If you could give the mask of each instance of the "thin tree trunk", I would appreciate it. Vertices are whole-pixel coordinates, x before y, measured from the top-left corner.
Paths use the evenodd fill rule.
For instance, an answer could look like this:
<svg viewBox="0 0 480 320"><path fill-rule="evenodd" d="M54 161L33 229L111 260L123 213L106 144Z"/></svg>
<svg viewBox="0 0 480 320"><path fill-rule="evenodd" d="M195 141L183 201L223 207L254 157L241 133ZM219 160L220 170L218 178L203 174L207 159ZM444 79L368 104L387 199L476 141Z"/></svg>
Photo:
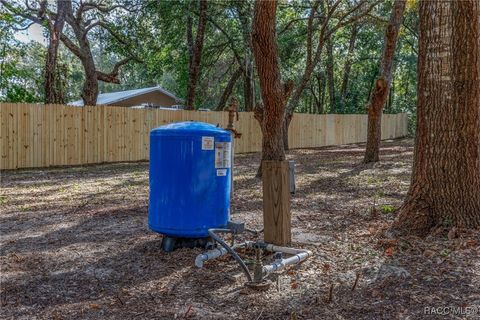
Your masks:
<svg viewBox="0 0 480 320"><path fill-rule="evenodd" d="M330 103L330 113L335 113L337 112L336 105L335 88L334 77L334 71L333 66L334 62L333 53L333 44L331 38L327 39L326 47L327 55L326 72L327 76L328 88Z"/></svg>
<svg viewBox="0 0 480 320"><path fill-rule="evenodd" d="M244 95L245 111L253 111L254 105L254 85L253 80L254 82L253 75L253 63L250 59L249 61L250 55L247 56L247 57L244 76Z"/></svg>
<svg viewBox="0 0 480 320"><path fill-rule="evenodd" d="M394 230L410 234L425 235L435 226L474 228L480 228L480 3L476 0L450 1L420 1L420 27L418 77L417 121L414 162L410 189L394 225Z"/></svg>
<svg viewBox="0 0 480 320"><path fill-rule="evenodd" d="M254 79L253 60L252 48L253 44L252 43L251 20L252 8L250 3L246 1L241 1L237 3L238 7L238 12L239 18L241 25L242 31L242 35L245 46L244 62L243 64L244 70L243 79L244 99L245 111L253 111L255 104Z"/></svg>
<svg viewBox="0 0 480 320"><path fill-rule="evenodd" d="M325 112L325 86L326 82L325 75L323 71L321 71L316 77L318 85L319 95L319 104L318 109L320 114L326 113Z"/></svg>
<svg viewBox="0 0 480 320"><path fill-rule="evenodd" d="M227 84L216 108L217 111L221 111L224 110L228 99L231 94L236 83L239 78L242 74L242 68L238 68L232 75Z"/></svg>
<svg viewBox="0 0 480 320"><path fill-rule="evenodd" d="M281 161L285 160L285 153L282 138L284 113L286 102L284 88L281 78L279 64L279 60L275 29L276 25L276 13L277 1L256 1L255 6L255 14L252 26L252 30L253 50L258 73L263 104L263 114L261 122L264 129L262 143L262 160L276 160Z"/></svg>
<svg viewBox="0 0 480 320"><path fill-rule="evenodd" d="M58 49L60 42L60 37L64 27L65 22L66 6L65 1L57 0L57 12L54 23L49 25L49 41L45 66L45 80L44 84L45 90L45 104L60 104L64 103L64 97L62 93L62 89L58 87L61 85L57 76L58 74L57 70L58 64L57 62L58 58Z"/></svg>
<svg viewBox="0 0 480 320"><path fill-rule="evenodd" d="M359 30L359 25L355 23L352 27L352 31L349 42L349 46L344 68L342 83L341 88L341 100L340 104L342 109L346 109L346 101L348 89L348 85L350 74L351 68L353 61L353 55L356 41Z"/></svg>
<svg viewBox="0 0 480 320"><path fill-rule="evenodd" d="M207 18L207 0L200 0L199 11L199 17L197 29L195 44L191 50L191 54L189 70L189 78L187 87L186 108L188 110L193 110L194 106L196 90L197 83L200 72L200 66L202 54L204 40L204 36ZM187 27L187 41L193 41L192 35L191 24Z"/></svg>
<svg viewBox="0 0 480 320"><path fill-rule="evenodd" d="M367 141L364 162L366 163L379 161L379 152L381 137L381 119L383 107L385 104L392 80L392 65L399 32L401 25L406 2L405 0L395 0L391 14L389 24L385 32L384 48L380 64L380 74L375 83L374 88L371 94L368 109Z"/></svg>
<svg viewBox="0 0 480 320"><path fill-rule="evenodd" d="M285 109L288 96L293 88L293 81L282 85L276 36L276 15L277 1L265 1L257 0L255 4L255 10L252 28L253 51L259 78L262 98L264 106L261 112L257 111L262 128L262 169L264 173L262 177L264 228L264 241L287 246L291 239L290 196L288 178L288 165L285 159L285 153L282 138Z"/></svg>

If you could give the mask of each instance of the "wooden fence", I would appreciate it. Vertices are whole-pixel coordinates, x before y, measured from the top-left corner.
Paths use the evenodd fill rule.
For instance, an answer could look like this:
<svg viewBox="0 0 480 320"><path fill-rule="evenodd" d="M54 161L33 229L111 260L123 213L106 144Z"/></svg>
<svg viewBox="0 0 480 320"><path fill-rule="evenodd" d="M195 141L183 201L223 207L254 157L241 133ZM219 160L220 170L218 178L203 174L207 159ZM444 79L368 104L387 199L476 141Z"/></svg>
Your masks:
<svg viewBox="0 0 480 320"><path fill-rule="evenodd" d="M1 156L0 169L9 169L126 161L148 160L149 154L149 133L151 129L170 122L192 120L213 123L225 127L227 123L227 112L177 111L146 109L134 109L119 107L75 107L59 105L13 104L0 103L0 115L1 131L0 140ZM361 142L366 141L367 115L325 115L295 114L289 130L289 143L292 148L316 147ZM239 153L261 151L261 131L252 113L242 112L239 117L239 121L234 124L243 137L235 140L235 151ZM401 137L407 134L407 114L383 115L382 126L382 138L387 139Z"/></svg>

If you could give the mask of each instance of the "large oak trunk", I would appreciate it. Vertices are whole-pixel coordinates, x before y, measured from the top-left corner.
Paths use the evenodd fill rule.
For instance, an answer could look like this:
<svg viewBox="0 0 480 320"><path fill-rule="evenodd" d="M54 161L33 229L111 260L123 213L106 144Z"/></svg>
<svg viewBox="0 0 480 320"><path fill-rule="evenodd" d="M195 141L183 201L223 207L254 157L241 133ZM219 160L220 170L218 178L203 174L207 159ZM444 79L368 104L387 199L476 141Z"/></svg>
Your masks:
<svg viewBox="0 0 480 320"><path fill-rule="evenodd" d="M480 4L477 0L447 1L421 1L420 6L420 28L418 78L417 125L414 162L410 190L393 227L398 231L422 235L427 233L434 227L439 225L476 228L480 227Z"/></svg>
<svg viewBox="0 0 480 320"><path fill-rule="evenodd" d="M391 83L392 79L392 65L399 32L401 25L406 2L405 0L395 0L390 19L389 24L386 29L385 34L384 47L380 67L380 74L376 81L372 92L371 93L369 104L367 108L368 112L367 144L364 161L366 163L379 161L379 152L381 137L381 119L383 107L386 101Z"/></svg>

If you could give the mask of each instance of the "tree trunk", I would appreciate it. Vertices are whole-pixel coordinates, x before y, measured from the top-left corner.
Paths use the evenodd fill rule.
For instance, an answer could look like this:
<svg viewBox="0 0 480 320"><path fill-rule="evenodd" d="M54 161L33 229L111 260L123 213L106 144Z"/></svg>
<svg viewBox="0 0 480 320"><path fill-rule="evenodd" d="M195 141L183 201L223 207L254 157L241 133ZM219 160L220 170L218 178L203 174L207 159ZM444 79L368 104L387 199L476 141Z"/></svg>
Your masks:
<svg viewBox="0 0 480 320"><path fill-rule="evenodd" d="M65 21L71 26L76 43L70 39L67 35L61 33L60 38L64 45L81 61L85 75L84 84L81 95L85 105L95 106L99 92L98 81L113 83L120 83L118 76L120 67L132 60L134 56L129 56L117 62L110 73L107 73L97 70L91 49L90 43L88 39L88 34L94 27L99 26L106 30L121 43L126 46L126 41L119 36L105 21L101 20L93 22L90 20L86 22L82 20L82 15L89 6L79 6L76 8L77 12L73 12L72 0L61 0L65 14Z"/></svg>
<svg viewBox="0 0 480 320"><path fill-rule="evenodd" d="M399 215L393 230L411 234L424 235L437 225L471 228L480 228L480 3L476 0L450 1L420 1L420 27L418 73L417 121L414 162L411 185L406 199L399 211Z"/></svg>
<svg viewBox="0 0 480 320"><path fill-rule="evenodd" d="M255 102L254 81L254 77L252 47L253 46L252 41L251 19L253 10L252 11L251 3L247 1L236 2L238 15L242 30L242 35L245 47L243 69L244 67L243 82L245 111L250 112L254 110Z"/></svg>
<svg viewBox="0 0 480 320"><path fill-rule="evenodd" d="M333 53L333 46L332 41L329 37L326 44L327 52L327 58L326 71L328 83L328 88L330 103L330 113L335 113L337 112L336 105L335 88L334 77L334 70L333 66L334 62Z"/></svg>
<svg viewBox="0 0 480 320"><path fill-rule="evenodd" d="M242 68L238 68L232 75L227 84L216 108L216 111L220 111L224 110L228 99L231 94L236 83L238 79L242 74Z"/></svg>
<svg viewBox="0 0 480 320"><path fill-rule="evenodd" d="M386 101L392 80L392 65L399 32L401 26L406 0L395 0L391 14L389 24L386 29L385 34L384 47L380 65L380 74L375 83L373 91L371 93L368 109L368 116L367 139L366 150L364 158L364 162L366 163L379 161L379 152L381 137L381 119L383 107Z"/></svg>
<svg viewBox="0 0 480 320"><path fill-rule="evenodd" d="M318 113L321 114L325 113L325 86L326 82L325 75L323 71L320 71L316 76L318 86L319 100L319 104L317 108L318 109Z"/></svg>
<svg viewBox="0 0 480 320"><path fill-rule="evenodd" d="M262 154L263 160L276 160L281 161L285 160L285 155L282 138L282 132L284 113L286 102L284 91L284 87L281 81L278 52L275 29L276 25L276 9L277 5L276 1L257 1L255 4L255 14L252 26L253 49L259 78L264 111L263 114L262 125L264 128L264 135L262 141Z"/></svg>
<svg viewBox="0 0 480 320"><path fill-rule="evenodd" d="M253 69L253 62L247 59L246 62L244 77L244 95L245 111L249 112L253 111L254 105L254 100ZM246 58L250 58L249 54Z"/></svg>
<svg viewBox="0 0 480 320"><path fill-rule="evenodd" d="M290 226L291 222L290 213L290 195L288 191L288 164L285 160L285 153L282 139L284 115L287 98L293 87L293 82L282 85L276 36L276 16L277 2L256 0L252 28L253 51L259 78L262 99L264 107L258 108L256 113L261 124L263 135L262 139L263 197L265 241L281 245L287 245L291 240ZM281 221L280 225L272 222L272 221ZM258 112L259 108L263 110Z"/></svg>
<svg viewBox="0 0 480 320"><path fill-rule="evenodd" d="M346 106L346 101L348 89L348 85L351 68L353 60L353 55L356 41L359 29L359 25L355 23L352 27L352 31L349 42L349 46L344 68L342 83L341 88L341 100L340 104L342 109L345 110Z"/></svg>
<svg viewBox="0 0 480 320"><path fill-rule="evenodd" d="M99 91L98 81L94 63L92 56L91 59L85 59L81 61L83 65L85 73L85 77L84 84L81 95L85 106L95 106L96 104Z"/></svg>
<svg viewBox="0 0 480 320"><path fill-rule="evenodd" d="M189 68L189 78L187 87L186 108L188 110L194 110L194 105L196 90L196 86L200 72L200 66L203 47L204 39L204 34L206 25L207 17L207 0L200 0L199 13L199 17L196 36L195 44L192 49ZM193 41L193 37L191 37L191 23L187 28L187 41ZM191 42L188 47L191 48Z"/></svg>
<svg viewBox="0 0 480 320"><path fill-rule="evenodd" d="M45 104L64 104L64 98L62 90L59 86L61 85L57 76L58 74L57 70L58 50L60 42L60 37L64 27L65 21L65 14L66 12L65 1L57 0L57 12L54 23L49 25L49 40L45 68Z"/></svg>

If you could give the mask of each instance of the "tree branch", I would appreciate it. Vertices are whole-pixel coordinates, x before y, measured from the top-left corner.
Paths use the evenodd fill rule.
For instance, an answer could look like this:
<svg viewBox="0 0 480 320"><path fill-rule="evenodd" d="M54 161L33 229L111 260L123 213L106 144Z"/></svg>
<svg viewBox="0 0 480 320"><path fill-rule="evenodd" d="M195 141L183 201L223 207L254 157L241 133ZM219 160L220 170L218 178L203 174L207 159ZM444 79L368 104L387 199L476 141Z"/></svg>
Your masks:
<svg viewBox="0 0 480 320"><path fill-rule="evenodd" d="M134 58L130 56L116 63L110 73L105 73L100 71L96 71L97 79L106 82L119 84L120 80L118 79L118 75L120 67L126 64L130 61L134 59Z"/></svg>
<svg viewBox="0 0 480 320"><path fill-rule="evenodd" d="M61 41L62 41L67 48L76 56L80 59L84 58L83 57L83 54L80 48L71 41L66 35L62 33L60 36Z"/></svg>

